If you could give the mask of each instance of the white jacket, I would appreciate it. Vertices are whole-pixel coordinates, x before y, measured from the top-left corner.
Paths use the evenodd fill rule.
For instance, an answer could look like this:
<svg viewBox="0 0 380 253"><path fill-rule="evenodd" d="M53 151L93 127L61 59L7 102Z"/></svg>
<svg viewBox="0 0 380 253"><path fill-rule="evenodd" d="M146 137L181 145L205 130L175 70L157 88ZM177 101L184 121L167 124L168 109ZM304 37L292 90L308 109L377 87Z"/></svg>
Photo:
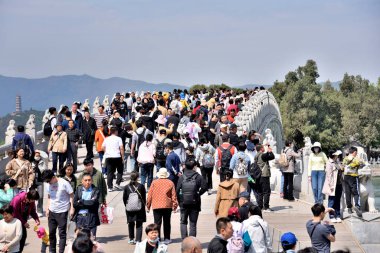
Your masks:
<svg viewBox="0 0 380 253"><path fill-rule="evenodd" d="M151 142L144 141L140 146L138 152L138 154L137 161L142 164L151 163L155 163L155 159L156 149L155 145Z"/></svg>
<svg viewBox="0 0 380 253"><path fill-rule="evenodd" d="M146 239L141 242L139 242L137 243L135 248L134 253L146 253L146 247L147 239ZM159 243L158 250L157 248L157 253L168 253L168 249L167 245L163 244L164 243Z"/></svg>
<svg viewBox="0 0 380 253"><path fill-rule="evenodd" d="M271 238L270 239L269 228L267 222L263 220L260 216L256 215L253 215L243 222L243 235L247 230L252 242L252 243L248 251L246 252L251 253L268 253L272 251Z"/></svg>

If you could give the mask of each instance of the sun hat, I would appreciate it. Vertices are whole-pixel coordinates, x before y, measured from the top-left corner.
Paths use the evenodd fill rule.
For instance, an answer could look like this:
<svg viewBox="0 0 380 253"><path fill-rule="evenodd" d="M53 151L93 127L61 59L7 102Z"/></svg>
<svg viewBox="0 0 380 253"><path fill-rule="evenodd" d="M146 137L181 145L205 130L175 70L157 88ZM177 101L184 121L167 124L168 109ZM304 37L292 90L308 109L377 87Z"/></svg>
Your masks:
<svg viewBox="0 0 380 253"><path fill-rule="evenodd" d="M286 232L288 233L284 233L281 237L281 243L283 246L287 246L296 244L296 243L298 240L295 235L296 234L294 234L290 232Z"/></svg>
<svg viewBox="0 0 380 253"><path fill-rule="evenodd" d="M341 150L337 150L337 151L332 154L332 155L337 156L341 155L342 153L342 151Z"/></svg>
<svg viewBox="0 0 380 253"><path fill-rule="evenodd" d="M164 178L168 178L170 175L167 170L166 168L160 168L158 172L157 173L157 177L162 179Z"/></svg>
<svg viewBox="0 0 380 253"><path fill-rule="evenodd" d="M163 115L159 115L157 119L156 118L155 122L162 125L166 125L164 124L168 121L167 120Z"/></svg>
<svg viewBox="0 0 380 253"><path fill-rule="evenodd" d="M314 142L313 146L311 147L313 148L317 147L321 149L321 143L319 142Z"/></svg>

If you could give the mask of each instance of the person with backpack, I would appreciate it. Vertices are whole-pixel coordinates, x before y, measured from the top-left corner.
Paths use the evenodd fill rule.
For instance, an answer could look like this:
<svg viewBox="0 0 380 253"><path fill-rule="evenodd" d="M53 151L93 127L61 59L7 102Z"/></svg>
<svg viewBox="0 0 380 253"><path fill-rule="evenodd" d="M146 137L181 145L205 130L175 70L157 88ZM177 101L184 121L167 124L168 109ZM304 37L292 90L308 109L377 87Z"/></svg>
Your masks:
<svg viewBox="0 0 380 253"><path fill-rule="evenodd" d="M33 184L35 176L34 171L32 167L30 162L24 158L25 151L24 153L24 149L20 148L16 150L15 154L16 154L14 158L7 163L5 170L5 174L13 179L17 182L17 186L15 190L16 194L24 190L26 193Z"/></svg>
<svg viewBox="0 0 380 253"><path fill-rule="evenodd" d="M154 142L156 150L155 158L156 162L156 170L158 171L161 167L165 167L166 159L165 146L172 141L170 140L172 139L167 138L167 133L165 129L161 129L158 131L159 135L154 139Z"/></svg>
<svg viewBox="0 0 380 253"><path fill-rule="evenodd" d="M52 133L52 134L49 141L48 148L48 152L52 152L52 161L53 165L52 169L53 173L57 174L57 164L59 160L59 170L61 170L62 169L66 158L65 158L67 150L68 145L68 141L66 132L63 131L62 123L58 122L57 123L55 127L56 131Z"/></svg>
<svg viewBox="0 0 380 253"><path fill-rule="evenodd" d="M12 151L16 151L17 149L22 148L24 151L24 158L28 160L32 158L33 158L34 152L34 147L33 142L31 138L28 134L25 133L25 127L21 125L17 126L17 131L18 131L14 137L13 136L12 145Z"/></svg>
<svg viewBox="0 0 380 253"><path fill-rule="evenodd" d="M86 145L87 154L86 155L86 159L91 159L94 157L93 150L94 143L95 139L95 133L97 129L96 123L95 119L91 117L90 113L87 109L84 113L83 126L83 140Z"/></svg>
<svg viewBox="0 0 380 253"><path fill-rule="evenodd" d="M135 132L132 135L131 141L132 139L131 148L131 157L134 157L137 162L137 160L139 147L146 139L147 134L149 134L153 135L153 133L146 128L145 127L143 124L143 123L140 119L135 122L137 128ZM134 170L139 171L138 164L136 161Z"/></svg>
<svg viewBox="0 0 380 253"><path fill-rule="evenodd" d="M195 171L196 161L194 160L189 160L185 162L185 167L183 175L179 178L178 183L176 188L176 192L179 200L181 216L180 225L181 235L182 240L189 235L196 237L197 233L197 222L199 214L201 210L201 195L207 191L207 185L200 174ZM190 222L190 228L189 233L187 227L188 223L188 219Z"/></svg>
<svg viewBox="0 0 380 253"><path fill-rule="evenodd" d="M166 162L165 166L168 171L169 175L170 173L169 179L173 182L176 187L178 180L178 178L182 175L181 168L181 161L179 156L174 152L173 147L173 143L171 142L172 143L168 143L165 148L165 152L167 155Z"/></svg>
<svg viewBox="0 0 380 253"><path fill-rule="evenodd" d="M212 194L213 185L212 187L212 174L215 164L215 150L213 146L207 142L205 138L201 138L198 144L198 148L196 150L196 161L199 161L199 163L203 179L207 182L208 190L208 195Z"/></svg>
<svg viewBox="0 0 380 253"><path fill-rule="evenodd" d="M146 178L147 180L147 189L149 189L153 179L153 172L155 161L156 148L152 141L153 141L153 136L152 134L148 134L145 141L141 144L138 151L139 153L137 158L137 162L139 163L141 175L141 182L145 187Z"/></svg>
<svg viewBox="0 0 380 253"><path fill-rule="evenodd" d="M50 107L48 110L50 115L48 120L45 124L43 128L43 132L44 136L49 137L49 139L51 135L55 129L55 126L57 122L57 111L55 107Z"/></svg>
<svg viewBox="0 0 380 253"><path fill-rule="evenodd" d="M288 140L285 143L285 147L280 157L279 163L282 168L283 176L284 176L283 193L283 199L286 199L290 201L294 201L295 200L293 194L293 181L295 169L296 161L294 160L302 155L293 151L292 142Z"/></svg>
<svg viewBox="0 0 380 253"><path fill-rule="evenodd" d="M162 221L163 221L164 239L164 244L170 244L171 242L170 236L171 230L171 212L177 210L178 204L175 186L173 182L169 178L170 174L166 168L161 168L157 173L158 179L154 180L149 190L147 200L147 211L149 212L150 208L153 208L154 223L158 225L159 234L158 238L160 238Z"/></svg>
<svg viewBox="0 0 380 253"><path fill-rule="evenodd" d="M263 220L262 215L261 209L259 207L252 204L249 208L249 213L250 215L248 219L243 222L243 226L242 230L243 234L247 232L251 240L251 244L247 252L248 253L255 253L257 252L268 253L272 251L272 244L271 237L269 231L269 226L267 222Z"/></svg>
<svg viewBox="0 0 380 253"><path fill-rule="evenodd" d="M172 140L173 150L178 156L180 160L182 166L185 163L186 159L186 153L185 144L180 140L180 136L179 133L174 133L172 136Z"/></svg>
<svg viewBox="0 0 380 253"><path fill-rule="evenodd" d="M214 212L217 217L227 217L229 208L234 206L238 206L239 188L239 184L233 180L232 179L233 172L231 170L227 169L224 173L225 173L225 178L226 180L220 183L217 192L217 196L216 196Z"/></svg>
<svg viewBox="0 0 380 253"><path fill-rule="evenodd" d="M258 144L256 148L258 152L255 158L255 162L253 166L253 171L256 167L261 174L257 177L255 176L258 195L257 203L260 208L264 210L264 212L271 212L272 210L269 206L271 190L270 185L270 179L271 173L270 168L269 161L275 159L275 157L269 144L266 151L264 145Z"/></svg>
<svg viewBox="0 0 380 253"><path fill-rule="evenodd" d="M230 162L230 168L233 172L233 179L239 184L240 192L242 192L246 191L248 184L249 169L250 167L251 162L250 158L246 153L245 155L246 145L243 141L238 144L238 152L233 155Z"/></svg>
<svg viewBox="0 0 380 253"><path fill-rule="evenodd" d="M222 135L222 142L223 142L217 149L215 156L215 161L217 170L217 174L221 175L220 176L220 182L226 181L225 180L225 172L230 169L230 162L233 156L237 151L235 147L232 144L228 143L229 139L228 135Z"/></svg>
<svg viewBox="0 0 380 253"><path fill-rule="evenodd" d="M127 219L129 235L129 239L128 243L133 245L142 241L142 235L143 223L146 222L146 213L145 209L146 203L146 190L144 185L139 183L138 182L139 172L133 171L130 176L130 183L125 186L123 194L123 200L125 208ZM136 234L134 233L136 228Z"/></svg>

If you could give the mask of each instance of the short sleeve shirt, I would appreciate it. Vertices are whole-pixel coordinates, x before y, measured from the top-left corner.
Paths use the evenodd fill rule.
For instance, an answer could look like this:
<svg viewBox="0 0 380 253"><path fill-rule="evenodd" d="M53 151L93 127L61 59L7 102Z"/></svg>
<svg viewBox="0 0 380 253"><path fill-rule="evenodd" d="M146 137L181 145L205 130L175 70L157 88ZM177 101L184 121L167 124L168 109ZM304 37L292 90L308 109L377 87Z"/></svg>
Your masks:
<svg viewBox="0 0 380 253"><path fill-rule="evenodd" d="M47 190L50 197L50 203L49 210L52 212L57 213L61 213L66 212L69 210L70 206L70 196L73 192L73 190L69 182L61 178L58 178L58 182L52 185L48 184L48 186Z"/></svg>
<svg viewBox="0 0 380 253"><path fill-rule="evenodd" d="M105 139L102 145L103 148L104 146L106 150L104 155L108 158L120 158L121 156L120 151L120 147L124 146L123 145L122 140L120 137L113 135L110 136L106 138Z"/></svg>
<svg viewBox="0 0 380 253"><path fill-rule="evenodd" d="M331 233L328 227L325 226L320 223L313 223L312 220L309 220L306 225L306 226L309 236L311 236L311 240L313 248L314 248L320 253L329 253L330 251L330 241L328 237ZM312 235L311 234L314 228L314 231Z"/></svg>

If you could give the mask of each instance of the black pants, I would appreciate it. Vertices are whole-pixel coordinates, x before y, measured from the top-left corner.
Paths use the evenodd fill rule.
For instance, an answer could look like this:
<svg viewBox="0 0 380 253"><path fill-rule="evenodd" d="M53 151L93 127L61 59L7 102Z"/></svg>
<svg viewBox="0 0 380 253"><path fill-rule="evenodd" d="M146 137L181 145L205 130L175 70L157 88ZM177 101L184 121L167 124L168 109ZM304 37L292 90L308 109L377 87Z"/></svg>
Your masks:
<svg viewBox="0 0 380 253"><path fill-rule="evenodd" d="M269 208L269 204L271 191L270 186L270 178L268 177L262 177L258 180L257 185L258 197L259 197L257 201L258 202L258 206L262 209L265 208Z"/></svg>
<svg viewBox="0 0 380 253"><path fill-rule="evenodd" d="M255 197L256 201L260 198L259 197L256 184L252 182L250 182L248 180L247 191L247 192L251 194L251 192L253 192Z"/></svg>
<svg viewBox="0 0 380 253"><path fill-rule="evenodd" d="M73 165L73 173L75 174L77 170L77 165L78 159L77 154L78 156L78 148L75 142L68 142L67 155L67 162L70 163L70 161Z"/></svg>
<svg viewBox="0 0 380 253"><path fill-rule="evenodd" d="M113 188L113 184L114 174L116 171L117 169L117 175L116 184L119 185L120 185L122 179L123 169L123 162L121 157L117 158L107 158L106 162L107 172L107 184L109 189L111 189Z"/></svg>
<svg viewBox="0 0 380 253"><path fill-rule="evenodd" d="M67 230L68 212L58 213L56 213L49 211L48 224L49 229L50 251L52 253L56 253L56 231L58 227L60 240L59 243L59 253L64 253L66 244L66 238L67 234L66 232Z"/></svg>
<svg viewBox="0 0 380 253"><path fill-rule="evenodd" d="M86 159L92 159L94 156L93 151L94 141L86 141L85 144L86 144L86 148L87 152Z"/></svg>
<svg viewBox="0 0 380 253"><path fill-rule="evenodd" d="M283 173L284 179L283 191L284 195L284 199L293 200L294 200L293 191L293 183L294 173Z"/></svg>
<svg viewBox="0 0 380 253"><path fill-rule="evenodd" d="M202 166L201 169L201 173L203 178L207 183L208 189L212 189L213 188L212 183L212 176L213 168L206 168Z"/></svg>
<svg viewBox="0 0 380 253"><path fill-rule="evenodd" d="M20 242L20 249L19 251L20 253L23 252L23 251L27 237L27 230L25 226L23 224L22 226L22 236Z"/></svg>
<svg viewBox="0 0 380 253"><path fill-rule="evenodd" d="M143 225L142 227L143 222L138 221L136 222L129 222L128 224L129 236L130 240L136 239L136 242L141 242L142 238L142 233ZM134 230L136 225L136 238L135 235Z"/></svg>
<svg viewBox="0 0 380 253"><path fill-rule="evenodd" d="M53 163L52 161L53 165L52 171L57 174L57 164L59 160L59 169L58 171L61 171L64 165L64 164L66 157L65 153L63 153L53 152L52 155Z"/></svg>
<svg viewBox="0 0 380 253"><path fill-rule="evenodd" d="M344 178L344 185L346 197L346 202L347 208L352 208L352 197L354 197L354 203L356 207L360 207L360 203L359 186L358 177L351 176L349 175L345 175Z"/></svg>
<svg viewBox="0 0 380 253"><path fill-rule="evenodd" d="M164 239L169 239L170 241L171 225L171 215L172 209L170 208L162 208L160 209L154 209L153 212L154 219L154 223L158 225L159 229L159 238L161 238L161 226L163 220Z"/></svg>
<svg viewBox="0 0 380 253"><path fill-rule="evenodd" d="M197 222L199 214L199 210L195 208L182 208L181 211L180 223L181 237L183 239L187 237L187 236L191 236L196 237L197 233ZM189 234L187 228L188 222L188 218L190 222L190 229Z"/></svg>

